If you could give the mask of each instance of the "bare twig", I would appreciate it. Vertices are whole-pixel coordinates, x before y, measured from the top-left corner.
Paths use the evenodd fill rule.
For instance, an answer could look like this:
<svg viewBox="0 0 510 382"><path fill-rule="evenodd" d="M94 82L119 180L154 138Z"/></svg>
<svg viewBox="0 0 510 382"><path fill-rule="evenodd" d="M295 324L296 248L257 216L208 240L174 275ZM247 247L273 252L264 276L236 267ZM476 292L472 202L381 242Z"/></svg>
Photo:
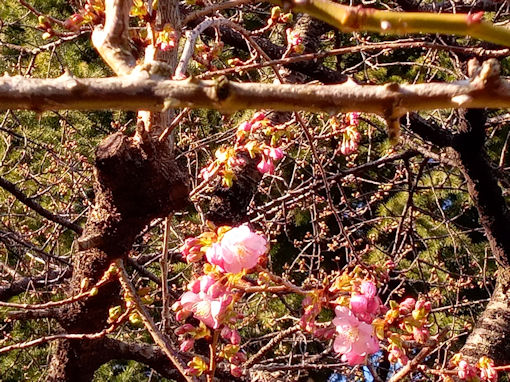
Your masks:
<svg viewBox="0 0 510 382"><path fill-rule="evenodd" d="M281 331L274 337L254 355L243 364L243 369L248 369L256 363L271 349L288 336L300 330L300 325L295 325L285 330Z"/></svg>
<svg viewBox="0 0 510 382"><path fill-rule="evenodd" d="M81 234L82 230L81 226L49 211L36 202L31 198L27 196L12 183L4 178L0 177L0 187L1 187L16 197L19 201L35 211L47 219L63 226L70 229L76 233Z"/></svg>
<svg viewBox="0 0 510 382"><path fill-rule="evenodd" d="M127 295L137 311L140 315L143 322L148 332L156 343L164 352L168 358L179 371L186 381L191 382L197 381L194 377L186 375L185 371L185 367L181 361L177 356L177 351L171 347L161 332L157 328L151 316L147 312L142 302L136 292L131 282L123 264L123 261L119 259L115 262L120 270L120 276L119 280L124 291Z"/></svg>
<svg viewBox="0 0 510 382"><path fill-rule="evenodd" d="M48 336L41 337L32 341L28 341L7 346L0 348L0 354L8 352L14 350L24 349L38 345L44 343L57 340L82 340L86 339L90 340L97 339L101 338L108 334L113 332L129 315L131 313L131 309L127 309L124 313L120 315L114 323L110 326L99 332L91 334L60 334Z"/></svg>

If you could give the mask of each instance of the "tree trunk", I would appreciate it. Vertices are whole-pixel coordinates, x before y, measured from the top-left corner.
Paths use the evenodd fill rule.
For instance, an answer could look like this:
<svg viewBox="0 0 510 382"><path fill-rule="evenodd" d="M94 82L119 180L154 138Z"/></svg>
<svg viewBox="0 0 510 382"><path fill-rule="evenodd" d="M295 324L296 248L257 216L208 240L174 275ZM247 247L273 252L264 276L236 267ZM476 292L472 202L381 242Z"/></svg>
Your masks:
<svg viewBox="0 0 510 382"><path fill-rule="evenodd" d="M493 359L496 365L509 365L510 359L510 269L498 269L497 284L490 301L467 340L461 352L464 357L472 364L476 364L480 357L487 356Z"/></svg>
<svg viewBox="0 0 510 382"><path fill-rule="evenodd" d="M459 162L459 167L467 182L469 194L476 206L479 214L479 219L485 231L492 252L498 263L497 284L490 301L467 340L461 352L470 363L475 364L481 356L487 356L493 359L497 365L506 365L510 363L510 295L509 291L510 283L510 236L507 231L510 224L510 214L495 172L491 165L484 148L485 134L485 112L478 110L471 110L466 113L466 120L468 124L454 139L452 145Z"/></svg>
<svg viewBox="0 0 510 382"><path fill-rule="evenodd" d="M69 295L74 295L80 292L80 286L83 279L89 279L89 285L94 285L103 275L113 260L127 256L138 233L155 218L167 216L171 211L182 208L187 204L188 186L186 179L176 164L168 145L150 141L142 144L120 133L115 133L106 138L97 148L95 168L95 204L89 216L83 233L78 242L80 251L75 254L73 273L70 286ZM74 341L63 340L58 342L50 364L49 381L87 381L91 379L95 370L103 361L101 354L101 340L95 341L80 340ZM94 333L106 328L109 308L120 303L120 285L115 282L101 287L97 295L71 305L62 310L57 320L67 333Z"/></svg>

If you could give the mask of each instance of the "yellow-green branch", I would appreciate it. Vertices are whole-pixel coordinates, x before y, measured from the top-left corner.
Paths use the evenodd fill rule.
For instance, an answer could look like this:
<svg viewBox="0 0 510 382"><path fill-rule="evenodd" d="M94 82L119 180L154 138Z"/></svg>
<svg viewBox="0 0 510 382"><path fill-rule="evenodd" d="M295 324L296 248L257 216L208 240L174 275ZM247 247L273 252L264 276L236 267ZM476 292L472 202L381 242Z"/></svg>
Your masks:
<svg viewBox="0 0 510 382"><path fill-rule="evenodd" d="M510 46L510 29L496 26L489 22L483 21L483 12L468 14L444 14L421 12L398 12L378 10L371 8L355 7L342 5L328 0L292 0L288 2L283 0L283 5L292 7L296 11L306 13L331 25L344 32L363 31L400 35L419 33L430 33L451 34L459 36L468 36L506 46ZM274 3L282 3L282 0L273 0Z"/></svg>

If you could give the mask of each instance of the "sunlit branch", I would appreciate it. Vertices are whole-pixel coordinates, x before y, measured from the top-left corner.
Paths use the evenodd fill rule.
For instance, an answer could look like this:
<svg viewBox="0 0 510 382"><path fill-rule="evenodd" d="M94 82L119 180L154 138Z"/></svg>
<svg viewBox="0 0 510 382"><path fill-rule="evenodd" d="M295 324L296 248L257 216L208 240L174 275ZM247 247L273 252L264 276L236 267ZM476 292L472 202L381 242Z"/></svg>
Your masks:
<svg viewBox="0 0 510 382"><path fill-rule="evenodd" d="M86 340L84 339L92 340L101 338L114 331L129 315L132 311L131 309L127 309L124 313L120 315L114 323L110 326L99 332L91 334L59 334L41 337L37 339L29 341L18 343L0 348L0 354L8 352L14 350L24 349L42 344L48 342L58 340Z"/></svg>
<svg viewBox="0 0 510 382"><path fill-rule="evenodd" d="M92 41L94 46L101 56L117 75L126 75L130 73L135 66L135 59L131 51L129 44L129 14L133 0L105 0L105 27L97 26L92 35Z"/></svg>
<svg viewBox="0 0 510 382"><path fill-rule="evenodd" d="M350 81L337 85L312 85L239 83L224 81L206 81L192 80L178 81L164 80L159 77L151 78L146 74L121 78L79 79L66 76L56 79L29 79L21 77L0 77L0 109L29 109L37 111L66 109L83 110L142 110L160 111L169 108L211 108L226 112L248 109L271 109L281 111L302 111L335 113L342 112L359 111L379 114L387 119L395 119L410 111L415 111L452 108L510 108L510 82L499 78L498 65L493 59L484 63L477 76L470 81L461 81L450 83L360 85Z"/></svg>
<svg viewBox="0 0 510 382"><path fill-rule="evenodd" d="M440 13L383 11L370 8L347 6L327 0L286 0L282 2L274 1L276 3L281 3L285 6L290 6L296 11L306 13L332 25L344 32L361 31L367 31L385 34L396 34L400 35L418 33L432 33L451 34L459 36L468 36L506 46L510 46L510 29L493 25L489 22L483 21L483 12L466 14L448 14Z"/></svg>

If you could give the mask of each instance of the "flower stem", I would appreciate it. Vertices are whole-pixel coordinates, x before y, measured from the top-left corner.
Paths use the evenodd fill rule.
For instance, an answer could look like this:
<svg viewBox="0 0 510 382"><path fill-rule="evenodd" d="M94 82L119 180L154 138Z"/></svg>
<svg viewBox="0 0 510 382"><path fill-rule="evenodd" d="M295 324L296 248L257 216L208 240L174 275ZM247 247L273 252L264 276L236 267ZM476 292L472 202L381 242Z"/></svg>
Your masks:
<svg viewBox="0 0 510 382"><path fill-rule="evenodd" d="M207 375L207 382L213 382L216 366L216 348L220 332L219 330L214 330L212 341L209 347L210 349L210 358L209 371Z"/></svg>

